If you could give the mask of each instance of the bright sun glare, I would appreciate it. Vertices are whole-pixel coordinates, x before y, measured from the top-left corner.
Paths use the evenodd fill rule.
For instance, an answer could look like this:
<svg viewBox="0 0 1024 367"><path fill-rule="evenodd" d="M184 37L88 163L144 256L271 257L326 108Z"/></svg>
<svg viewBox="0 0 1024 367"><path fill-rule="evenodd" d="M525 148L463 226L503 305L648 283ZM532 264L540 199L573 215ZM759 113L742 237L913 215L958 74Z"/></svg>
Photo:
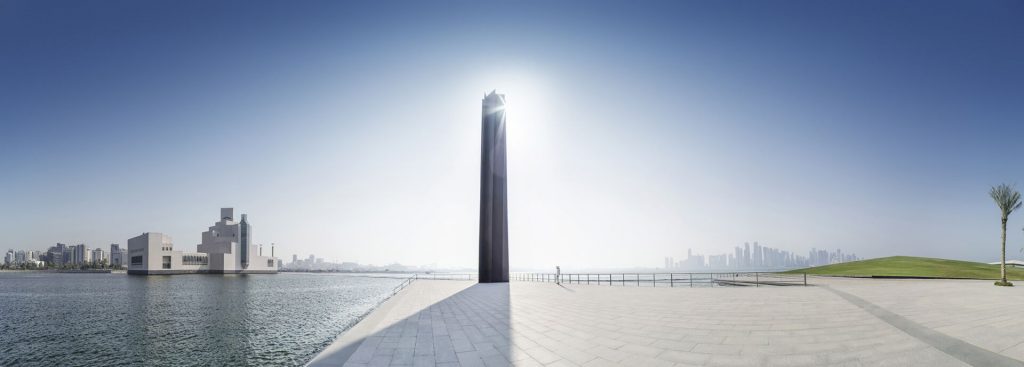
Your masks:
<svg viewBox="0 0 1024 367"><path fill-rule="evenodd" d="M490 90L495 90L500 94L504 94L506 100L505 109L507 118L510 124L515 124L517 129L529 130L531 126L542 122L545 117L543 104L545 92L541 84L535 80L524 76L507 76L487 81Z"/></svg>
<svg viewBox="0 0 1024 367"><path fill-rule="evenodd" d="M550 92L548 86L533 75L522 74L492 76L483 79L477 88L489 94L493 89L499 94L505 95L505 110L507 125L508 142L510 159L516 162L526 165L538 156L543 156L547 139L547 134L552 118L546 102L554 93Z"/></svg>

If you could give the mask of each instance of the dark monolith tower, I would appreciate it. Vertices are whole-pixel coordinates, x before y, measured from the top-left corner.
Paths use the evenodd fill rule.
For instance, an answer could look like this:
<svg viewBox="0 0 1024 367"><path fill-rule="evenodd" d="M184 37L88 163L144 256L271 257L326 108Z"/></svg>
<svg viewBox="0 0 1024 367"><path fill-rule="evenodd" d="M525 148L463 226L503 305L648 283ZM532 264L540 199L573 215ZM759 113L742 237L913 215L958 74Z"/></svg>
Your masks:
<svg viewBox="0 0 1024 367"><path fill-rule="evenodd" d="M482 126L480 216L479 283L508 282L509 278L508 252L507 185L506 167L505 96L492 92L484 97L482 104Z"/></svg>

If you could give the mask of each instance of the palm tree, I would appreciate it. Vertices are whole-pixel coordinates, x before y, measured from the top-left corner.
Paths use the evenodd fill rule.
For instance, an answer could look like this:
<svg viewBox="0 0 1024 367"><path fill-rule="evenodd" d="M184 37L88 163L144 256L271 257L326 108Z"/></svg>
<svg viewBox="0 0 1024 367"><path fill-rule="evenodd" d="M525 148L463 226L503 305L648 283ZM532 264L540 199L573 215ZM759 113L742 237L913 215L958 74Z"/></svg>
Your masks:
<svg viewBox="0 0 1024 367"><path fill-rule="evenodd" d="M1021 194L1012 187L1005 184L1001 184L991 188L990 195L1001 211L1001 227L1002 231L1001 244L1001 263L1000 270L1002 279L994 284L1001 286L1013 286L1006 278L1006 226L1009 215L1015 210L1021 208L1022 204L1021 199Z"/></svg>

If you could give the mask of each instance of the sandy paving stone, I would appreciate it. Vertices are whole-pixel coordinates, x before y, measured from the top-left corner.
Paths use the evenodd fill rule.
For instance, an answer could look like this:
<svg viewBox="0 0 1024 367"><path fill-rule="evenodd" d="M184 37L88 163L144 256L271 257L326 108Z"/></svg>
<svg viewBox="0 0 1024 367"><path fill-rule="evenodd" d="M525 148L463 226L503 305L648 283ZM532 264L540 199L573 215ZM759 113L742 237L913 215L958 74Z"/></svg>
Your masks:
<svg viewBox="0 0 1024 367"><path fill-rule="evenodd" d="M1024 314L1016 310L1024 301L1024 287L1004 292L981 282L947 281L884 281L865 279L813 279L819 286L739 288L647 288L519 282L507 284L475 284L470 282L418 280L376 312L385 313L349 357L346 366L835 366L960 366L968 365L833 292L839 289L921 325L1012 358L1024 358ZM1016 325L1007 330L999 325Z"/></svg>

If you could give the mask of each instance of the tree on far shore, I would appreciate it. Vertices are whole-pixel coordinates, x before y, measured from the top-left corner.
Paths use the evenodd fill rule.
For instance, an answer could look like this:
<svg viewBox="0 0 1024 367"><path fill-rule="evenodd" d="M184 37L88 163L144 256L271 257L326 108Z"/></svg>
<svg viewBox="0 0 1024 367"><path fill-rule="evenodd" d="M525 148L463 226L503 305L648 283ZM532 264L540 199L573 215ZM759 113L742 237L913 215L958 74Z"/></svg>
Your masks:
<svg viewBox="0 0 1024 367"><path fill-rule="evenodd" d="M1001 280L996 282L995 285L1002 286L1012 286L1012 283L1007 280L1006 273L1006 228L1009 215L1014 211L1022 207L1021 197L1020 193L1012 186L1005 184L1001 184L991 188L990 195L1001 211L1001 264L1000 266Z"/></svg>

